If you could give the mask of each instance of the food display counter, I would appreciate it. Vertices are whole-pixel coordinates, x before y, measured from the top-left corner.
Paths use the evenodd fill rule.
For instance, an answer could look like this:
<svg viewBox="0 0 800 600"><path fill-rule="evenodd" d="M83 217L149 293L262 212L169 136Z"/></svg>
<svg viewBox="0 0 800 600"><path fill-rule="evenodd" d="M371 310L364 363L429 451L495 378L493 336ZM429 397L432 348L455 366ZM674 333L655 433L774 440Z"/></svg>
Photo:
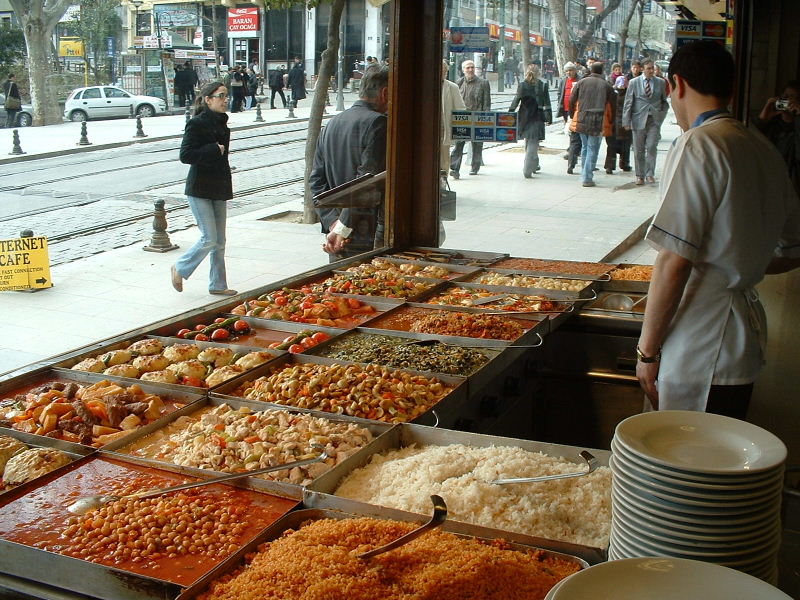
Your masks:
<svg viewBox="0 0 800 600"><path fill-rule="evenodd" d="M523 452L519 474L542 468L573 473L581 469L580 449L608 447L590 435L548 439L551 418L542 404L549 374L548 360L562 335L596 326L591 313L604 305L613 265L513 258L506 255L442 249L415 248L324 267L65 354L19 371L0 383L0 424L28 444L64 448L71 462L0 495L1 587L34 597L195 598L216 579L241 568L244 557L307 520L378 518L398 521L395 525L364 524L401 532L402 522L422 520L425 508L384 506L336 495L339 482L388 453L420 446L465 448L464 452ZM201 488L180 498L198 520L221 501L220 515L244 524L214 550L213 561L198 544L167 544L180 522L150 525L147 535L128 552L107 534L99 516L74 518L64 513L64 498L99 492L121 493L317 457L324 447L328 458L313 465ZM461 536L504 541L509 552L539 552L540 560L565 559L572 570L605 560L608 495L608 451L591 449L602 465L595 475L573 480L600 504L582 519L600 524L598 538L570 537L466 517L457 495L450 494L453 514L443 529ZM28 522L19 506L44 506L38 539L15 538L15 523ZM169 505L165 498L118 500L103 513L107 517ZM469 494L479 512L492 495ZM522 438L567 442L574 446L527 441Z"/></svg>

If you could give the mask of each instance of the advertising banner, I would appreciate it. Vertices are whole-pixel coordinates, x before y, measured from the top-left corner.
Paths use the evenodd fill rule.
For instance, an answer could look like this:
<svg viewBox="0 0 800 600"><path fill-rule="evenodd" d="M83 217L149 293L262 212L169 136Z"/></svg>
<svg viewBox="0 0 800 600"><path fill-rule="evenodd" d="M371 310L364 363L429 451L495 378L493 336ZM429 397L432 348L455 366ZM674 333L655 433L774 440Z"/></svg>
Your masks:
<svg viewBox="0 0 800 600"><path fill-rule="evenodd" d="M453 141L467 140L482 141L517 142L517 113L490 111L479 112L467 111L453 111L451 122L451 133Z"/></svg>
<svg viewBox="0 0 800 600"><path fill-rule="evenodd" d="M259 29L259 9L256 7L251 7L247 8L230 9L228 12L228 32L257 32Z"/></svg>
<svg viewBox="0 0 800 600"><path fill-rule="evenodd" d="M454 53L469 52L489 52L489 27L451 27L449 36L450 46L450 51Z"/></svg>

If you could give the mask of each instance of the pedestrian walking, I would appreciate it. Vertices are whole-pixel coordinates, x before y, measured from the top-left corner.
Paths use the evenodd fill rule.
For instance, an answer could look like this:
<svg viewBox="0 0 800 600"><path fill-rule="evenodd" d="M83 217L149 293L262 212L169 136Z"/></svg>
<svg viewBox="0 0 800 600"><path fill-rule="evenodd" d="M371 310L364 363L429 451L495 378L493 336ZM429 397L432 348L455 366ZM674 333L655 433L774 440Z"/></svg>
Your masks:
<svg viewBox="0 0 800 600"><path fill-rule="evenodd" d="M531 178L533 174L540 171L540 166L538 152L539 142L545 139L545 124L552 125L552 112L548 84L540 78L540 70L538 66L531 64L527 69L524 80L519 85L509 110L514 113L519 105L518 126L518 136L525 140L525 157L523 167L523 174L525 178Z"/></svg>
<svg viewBox="0 0 800 600"><path fill-rule="evenodd" d="M284 77L286 73L285 65L281 65L281 66L269 72L268 84L271 91L270 102L270 108L275 110L275 98L276 94L280 96L284 108L286 108L286 98L283 91L284 87Z"/></svg>
<svg viewBox="0 0 800 600"><path fill-rule="evenodd" d="M464 75L457 84L467 111L491 111L491 94L489 82L476 76L474 62L470 60L462 62ZM455 142L450 159L450 175L458 180L463 156L465 140L460 140ZM483 142L471 142L472 154L470 175L477 175L482 163L482 154Z"/></svg>
<svg viewBox="0 0 800 600"><path fill-rule="evenodd" d="M767 341L766 315L755 288L766 274L782 273L800 266L800 205L778 151L761 135L735 119L728 111L737 72L731 55L715 41L700 41L681 46L670 60L669 73L673 87L673 110L683 134L669 148L660 191L661 203L645 237L658 250L637 350L637 377L653 409L705 411L745 419L755 379L764 364Z"/></svg>
<svg viewBox="0 0 800 600"><path fill-rule="evenodd" d="M560 82L558 96L558 105L557 116L563 118L569 137L569 144L566 158L568 162L567 171L568 174L573 174L578 159L581 155L582 151L582 146L580 134L569 129L570 122L573 116L570 106L570 99L573 88L579 82L577 66L571 62L567 62L564 66L563 70L565 74L564 78Z"/></svg>
<svg viewBox="0 0 800 600"><path fill-rule="evenodd" d="M231 74L230 87L232 95L231 106L231 112L234 113L242 111L245 95L246 75L239 65L235 65Z"/></svg>
<svg viewBox="0 0 800 600"><path fill-rule="evenodd" d="M362 79L359 91L359 99L349 108L332 118L323 129L318 139L309 184L313 197L366 174L378 174L386 170L386 147L389 69L385 67L369 69ZM322 248L330 255L331 262L359 254L384 244L383 218L383 201L378 197L374 208L335 208L315 206L326 238Z"/></svg>
<svg viewBox="0 0 800 600"><path fill-rule="evenodd" d="M596 164L600 145L603 138L612 134L616 107L616 96L613 89L603 76L603 62L594 62L591 68L591 74L578 82L573 88L570 98L570 107L573 117L570 129L580 134L582 145L582 186L587 187L594 187L593 174Z"/></svg>
<svg viewBox="0 0 800 600"><path fill-rule="evenodd" d="M291 91L291 95L293 103L297 108L299 101L306 98L305 75L301 60L300 61L299 57L295 59L295 63L288 75L288 87Z"/></svg>
<svg viewBox="0 0 800 600"><path fill-rule="evenodd" d="M442 93L441 97L442 111L442 128L440 162L440 167L442 177L446 179L450 161L450 146L452 143L452 129L451 124L453 111L464 111L466 108L458 86L453 82L447 80L447 74L449 70L449 64L447 60L443 60L442 71Z"/></svg>
<svg viewBox="0 0 800 600"><path fill-rule="evenodd" d="M626 172L631 172L630 159L630 152L632 140L630 130L625 129L622 124L622 116L627 89L625 76L620 74L615 80L613 87L616 94L616 109L612 136L606 137L606 156L604 167L607 174L612 174L617 167L617 156L619 161L619 168Z"/></svg>
<svg viewBox="0 0 800 600"><path fill-rule="evenodd" d="M178 106L182 107L186 107L187 87L190 84L187 78L189 76L188 72L184 71L182 65L175 65L175 72L173 82L175 92L178 98Z"/></svg>
<svg viewBox="0 0 800 600"><path fill-rule="evenodd" d="M256 97L259 83L258 78L258 74L249 67L247 75L248 75L247 90L247 109L254 108L257 102Z"/></svg>
<svg viewBox="0 0 800 600"><path fill-rule="evenodd" d="M3 84L4 104L4 108L6 112L6 119L5 128L12 128L16 126L17 119L18 115L21 111L22 104L19 89L15 80L15 74L9 73L6 80Z"/></svg>
<svg viewBox="0 0 800 600"><path fill-rule="evenodd" d="M504 61L504 78L506 87L510 87L514 84L519 62L514 56L513 54L509 53Z"/></svg>
<svg viewBox="0 0 800 600"><path fill-rule="evenodd" d="M655 182L654 175L661 126L669 108L666 97L666 88L664 80L654 76L654 61L646 60L643 64L643 74L630 80L625 100L622 119L622 125L632 131L636 185Z"/></svg>
<svg viewBox="0 0 800 600"><path fill-rule="evenodd" d="M608 79L610 84L616 89L623 88L627 88L627 82L625 82L619 86L617 86L617 79L621 77L625 78L622 71L622 66L618 63L613 63L611 69L611 73Z"/></svg>
<svg viewBox="0 0 800 600"><path fill-rule="evenodd" d="M547 59L543 67L545 79L548 81L548 85L552 87L555 70L555 66L552 59Z"/></svg>
<svg viewBox="0 0 800 600"><path fill-rule="evenodd" d="M183 70L189 74L188 78L187 94L187 98L191 105L193 104L196 98L195 91L199 83L199 77L196 70L193 67L190 61L186 61L183 66Z"/></svg>
<svg viewBox="0 0 800 600"><path fill-rule="evenodd" d="M210 259L209 293L217 295L236 295L236 291L228 288L225 263L226 225L227 201L232 198L232 181L229 160L230 131L227 124L228 93L221 82L211 82L202 88L194 106L194 117L187 122L180 150L180 162L190 165L185 187L185 193L201 234L200 239L171 267L171 282L176 291L183 292L183 280L189 278L207 255Z"/></svg>

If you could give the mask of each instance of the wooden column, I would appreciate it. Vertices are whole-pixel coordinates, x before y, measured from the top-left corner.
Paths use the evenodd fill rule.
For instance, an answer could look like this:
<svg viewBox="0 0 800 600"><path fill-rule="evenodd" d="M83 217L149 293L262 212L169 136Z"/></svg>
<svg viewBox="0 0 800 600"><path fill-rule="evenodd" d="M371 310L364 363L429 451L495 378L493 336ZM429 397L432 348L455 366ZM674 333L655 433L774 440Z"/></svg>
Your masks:
<svg viewBox="0 0 800 600"><path fill-rule="evenodd" d="M390 60L391 74L387 168L387 210L386 217L389 244L398 247L413 245L435 246L438 235L438 212L440 147L442 31L443 0L394 0Z"/></svg>

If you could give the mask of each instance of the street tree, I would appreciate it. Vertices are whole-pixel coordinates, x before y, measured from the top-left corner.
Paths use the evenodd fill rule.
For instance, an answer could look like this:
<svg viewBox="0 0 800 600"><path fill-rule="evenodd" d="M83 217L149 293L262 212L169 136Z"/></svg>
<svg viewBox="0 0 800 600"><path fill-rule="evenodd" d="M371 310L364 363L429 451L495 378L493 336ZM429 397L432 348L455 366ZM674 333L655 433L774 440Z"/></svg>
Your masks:
<svg viewBox="0 0 800 600"><path fill-rule="evenodd" d="M82 0L80 11L70 23L70 27L83 44L83 57L86 69L91 72L96 84L104 83L103 68L107 37L115 37L122 25L117 10L120 5L120 0Z"/></svg>
<svg viewBox="0 0 800 600"><path fill-rule="evenodd" d="M0 27L0 78L5 78L8 73L11 72L14 66L21 61L24 55L24 37L21 30L8 27Z"/></svg>
<svg viewBox="0 0 800 600"><path fill-rule="evenodd" d="M48 85L48 77L53 74L53 58L52 39L53 31L72 0L10 0L11 5L22 28L24 35L29 64L30 91L33 108L33 125L44 125L60 122L61 118L54 87Z"/></svg>
<svg viewBox="0 0 800 600"><path fill-rule="evenodd" d="M578 42L579 48L585 48L590 45L594 37L595 33L601 26L604 20L621 5L622 0L607 0L603 9L593 16L591 20L587 23L587 27Z"/></svg>
<svg viewBox="0 0 800 600"><path fill-rule="evenodd" d="M522 40L521 41L522 51L523 73L527 73L527 69L531 61L530 26L530 2L526 0L520 3L519 17Z"/></svg>
<svg viewBox="0 0 800 600"><path fill-rule="evenodd" d="M632 0L629 10L624 20L620 33L620 47L618 61L621 65L625 65L626 45L629 35L630 27L630 23L637 8L641 0Z"/></svg>
<svg viewBox="0 0 800 600"><path fill-rule="evenodd" d="M555 54L557 66L560 72L563 70L563 65L568 62L575 61L577 57L577 52L574 44L572 43L569 32L569 26L566 15L566 0L548 0L548 4L550 12Z"/></svg>

